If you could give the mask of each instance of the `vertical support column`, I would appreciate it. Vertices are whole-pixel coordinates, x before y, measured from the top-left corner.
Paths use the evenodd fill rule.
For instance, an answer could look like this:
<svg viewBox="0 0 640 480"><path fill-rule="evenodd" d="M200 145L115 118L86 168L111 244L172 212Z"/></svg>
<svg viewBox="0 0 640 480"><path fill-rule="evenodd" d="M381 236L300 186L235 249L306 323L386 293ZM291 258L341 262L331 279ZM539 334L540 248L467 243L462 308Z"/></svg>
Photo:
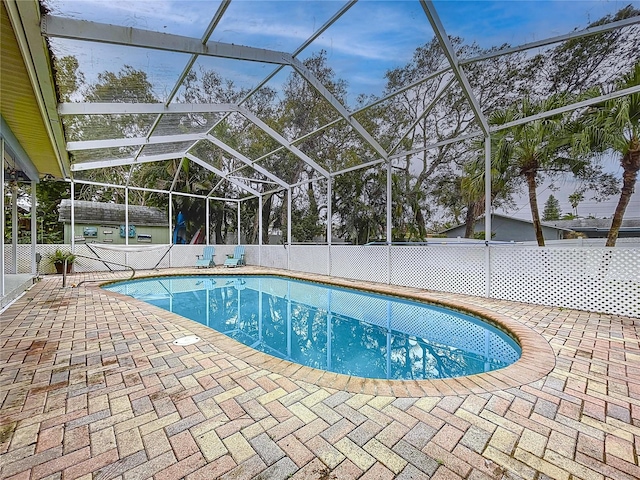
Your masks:
<svg viewBox="0 0 640 480"><path fill-rule="evenodd" d="M292 228L291 224L292 218L292 192L290 186L287 190L287 247L287 269L291 271L291 254L292 232Z"/></svg>
<svg viewBox="0 0 640 480"><path fill-rule="evenodd" d="M331 259L332 237L332 177L328 177L327 180L327 275L331 275Z"/></svg>
<svg viewBox="0 0 640 480"><path fill-rule="evenodd" d="M290 360L292 351L291 349L292 341L292 318L291 293L290 288L291 282L287 280L287 355Z"/></svg>
<svg viewBox="0 0 640 480"><path fill-rule="evenodd" d="M241 245L241 203L239 200L237 203L237 245Z"/></svg>
<svg viewBox="0 0 640 480"><path fill-rule="evenodd" d="M386 193L387 197L386 206L386 229L387 251L387 283L391 284L391 255L392 233L392 162L389 158L387 165L387 176Z"/></svg>
<svg viewBox="0 0 640 480"><path fill-rule="evenodd" d="M129 201L128 199L129 191L128 187L125 187L125 241L125 245L129 245Z"/></svg>
<svg viewBox="0 0 640 480"><path fill-rule="evenodd" d="M258 341L261 343L263 339L263 334L262 330L263 324L263 294L262 290L261 281L259 278L258 283L259 283L258 296Z"/></svg>
<svg viewBox="0 0 640 480"><path fill-rule="evenodd" d="M492 224L491 220L492 194L491 196L492 189L491 174L492 170L491 153L491 138L489 134L485 138L485 242L486 246L485 251L485 297L491 297L491 259L490 255L491 251L490 243L491 239Z"/></svg>
<svg viewBox="0 0 640 480"><path fill-rule="evenodd" d="M331 371L332 364L331 359L332 361L332 331L331 324L332 320L331 305L331 294L332 296L331 290L328 290L327 303L327 362L326 369Z"/></svg>
<svg viewBox="0 0 640 480"><path fill-rule="evenodd" d="M206 221L206 226L205 230L206 240L205 244L210 246L210 200L208 197L205 199Z"/></svg>
<svg viewBox="0 0 640 480"><path fill-rule="evenodd" d="M17 252L18 236L19 224L17 200L17 183L11 183L12 214L12 274L18 274L17 261Z"/></svg>
<svg viewBox="0 0 640 480"><path fill-rule="evenodd" d="M4 192L5 184L5 178L4 174L5 170L5 142L3 136L0 140L0 160L1 164L0 175L0 182L2 189L2 193L0 196L0 221L2 225L2 236L0 239L1 244L0 257L0 293L3 298L5 294L5 258L4 256L5 244L4 240L5 236L5 196Z"/></svg>
<svg viewBox="0 0 640 480"><path fill-rule="evenodd" d="M173 235L173 221L172 219L173 215L172 194L173 193L169 192L168 201L168 211L169 245L169 267L172 267L172 257Z"/></svg>
<svg viewBox="0 0 640 480"><path fill-rule="evenodd" d="M71 226L70 237L71 252L75 254L75 184L73 180L71 180L70 191L71 202L70 211Z"/></svg>
<svg viewBox="0 0 640 480"><path fill-rule="evenodd" d="M31 260L31 273L36 275L36 258L37 236L37 184L35 181L31 181L31 250L30 254Z"/></svg>
<svg viewBox="0 0 640 480"><path fill-rule="evenodd" d="M259 217L259 231L258 254L258 265L261 266L262 264L261 260L262 250L263 223L263 205L262 194L258 198L259 203L258 207Z"/></svg>
<svg viewBox="0 0 640 480"><path fill-rule="evenodd" d="M387 299L387 336L386 334L387 339L386 350L387 355L386 362L387 360L386 367L386 378L389 379L391 378L391 315L392 311L391 306L391 301Z"/></svg>

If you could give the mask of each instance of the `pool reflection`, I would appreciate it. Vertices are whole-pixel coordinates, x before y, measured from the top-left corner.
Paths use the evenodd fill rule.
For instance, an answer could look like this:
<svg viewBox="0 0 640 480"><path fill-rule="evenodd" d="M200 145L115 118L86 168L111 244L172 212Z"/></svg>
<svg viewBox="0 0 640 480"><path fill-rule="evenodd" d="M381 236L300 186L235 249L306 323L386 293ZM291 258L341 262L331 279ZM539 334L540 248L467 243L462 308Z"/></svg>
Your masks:
<svg viewBox="0 0 640 480"><path fill-rule="evenodd" d="M275 356L315 368L368 378L397 379L428 379L456 377L489 371L507 366L519 358L520 350L517 344L507 335L477 319L454 311L404 300L274 277L227 277L180 277L145 280L113 285L107 288L135 297L203 324L256 349Z"/></svg>

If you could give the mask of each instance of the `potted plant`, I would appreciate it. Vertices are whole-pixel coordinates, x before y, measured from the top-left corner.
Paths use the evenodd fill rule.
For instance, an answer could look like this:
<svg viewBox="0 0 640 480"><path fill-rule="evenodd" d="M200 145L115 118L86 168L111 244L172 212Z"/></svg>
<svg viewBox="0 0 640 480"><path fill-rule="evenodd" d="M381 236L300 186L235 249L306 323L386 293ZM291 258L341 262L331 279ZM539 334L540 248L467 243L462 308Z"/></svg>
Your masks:
<svg viewBox="0 0 640 480"><path fill-rule="evenodd" d="M58 274L63 273L64 264L66 259L67 265L67 273L71 272L72 265L76 257L75 255L70 252L66 251L62 251L61 249L57 249L54 253L48 256L49 261L54 265Z"/></svg>

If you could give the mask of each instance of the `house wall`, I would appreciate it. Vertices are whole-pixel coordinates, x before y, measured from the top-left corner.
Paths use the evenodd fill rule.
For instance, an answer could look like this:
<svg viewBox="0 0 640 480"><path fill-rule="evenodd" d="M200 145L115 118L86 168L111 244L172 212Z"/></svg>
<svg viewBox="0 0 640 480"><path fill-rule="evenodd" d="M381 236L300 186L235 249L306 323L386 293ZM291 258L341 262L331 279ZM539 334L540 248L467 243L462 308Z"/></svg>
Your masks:
<svg viewBox="0 0 640 480"><path fill-rule="evenodd" d="M120 225L101 225L97 224L75 223L74 228L75 243L102 243L125 244L125 238L120 234ZM129 225L135 228L135 234L129 237L129 244L167 244L171 242L169 236L169 231L167 226L157 226ZM64 229L64 239L65 243L71 243L71 224L65 224ZM90 235L95 231L95 236Z"/></svg>
<svg viewBox="0 0 640 480"><path fill-rule="evenodd" d="M513 241L517 242L526 241L531 241L536 239L533 225L529 223L502 217L492 217L492 240L497 241ZM563 238L563 231L552 227L542 226L544 240L557 240ZM446 232L446 236L449 238L463 237L465 232L465 225L462 225ZM474 232L484 232L484 219L476 220Z"/></svg>

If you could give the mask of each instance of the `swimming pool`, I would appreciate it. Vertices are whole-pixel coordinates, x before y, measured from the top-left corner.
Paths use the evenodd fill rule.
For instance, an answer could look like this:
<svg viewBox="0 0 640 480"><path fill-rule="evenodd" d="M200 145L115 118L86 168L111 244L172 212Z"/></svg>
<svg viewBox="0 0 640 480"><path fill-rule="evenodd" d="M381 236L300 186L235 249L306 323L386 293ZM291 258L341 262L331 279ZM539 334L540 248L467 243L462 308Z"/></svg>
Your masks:
<svg viewBox="0 0 640 480"><path fill-rule="evenodd" d="M521 354L520 346L508 335L499 329L475 317L450 309L395 297L287 278L255 275L229 276L214 275L158 277L114 283L102 288L130 296L196 321L258 350L286 360L318 369L365 378L414 380L458 377L500 369L517 361Z"/></svg>

